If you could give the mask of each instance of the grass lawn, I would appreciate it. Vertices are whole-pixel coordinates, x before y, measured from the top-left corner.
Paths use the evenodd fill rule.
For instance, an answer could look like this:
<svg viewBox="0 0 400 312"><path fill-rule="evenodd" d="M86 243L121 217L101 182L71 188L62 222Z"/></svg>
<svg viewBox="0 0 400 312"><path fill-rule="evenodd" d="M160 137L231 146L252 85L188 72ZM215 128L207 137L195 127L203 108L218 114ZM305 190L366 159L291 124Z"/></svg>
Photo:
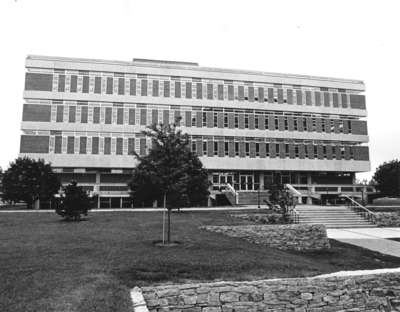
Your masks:
<svg viewBox="0 0 400 312"><path fill-rule="evenodd" d="M61 312L68 311L110 311L123 312L130 311L129 287L170 282L221 280L238 280L308 276L343 270L400 267L400 258L383 255L352 246L332 241L332 250L328 252L287 252L252 244L247 241L197 229L202 225L247 224L245 220L229 217L230 212L186 212L173 215L173 239L183 242L178 247L158 247L153 245L154 241L161 239L161 213L102 212L89 214L89 220L76 223L62 222L55 213L0 213L0 312L53 311Z"/></svg>

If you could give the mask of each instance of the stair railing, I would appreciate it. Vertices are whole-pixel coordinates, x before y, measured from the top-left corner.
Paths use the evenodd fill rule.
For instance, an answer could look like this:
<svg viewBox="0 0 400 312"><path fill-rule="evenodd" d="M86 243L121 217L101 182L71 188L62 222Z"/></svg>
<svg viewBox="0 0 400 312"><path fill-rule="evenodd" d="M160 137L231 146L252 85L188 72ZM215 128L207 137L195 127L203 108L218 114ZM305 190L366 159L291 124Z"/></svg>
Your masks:
<svg viewBox="0 0 400 312"><path fill-rule="evenodd" d="M376 214L365 207L347 195L343 195L340 197L343 197L347 199L348 201L348 208L354 211L369 221L369 222L374 223L376 222Z"/></svg>
<svg viewBox="0 0 400 312"><path fill-rule="evenodd" d="M293 223L297 224L298 222L299 224L299 212L295 209L297 208L293 208L289 210L289 212L291 220L293 220Z"/></svg>
<svg viewBox="0 0 400 312"><path fill-rule="evenodd" d="M235 204L238 205L238 199L239 201L238 194L238 193L230 183L226 183L225 186L226 186L226 190L232 194L234 196L235 200Z"/></svg>

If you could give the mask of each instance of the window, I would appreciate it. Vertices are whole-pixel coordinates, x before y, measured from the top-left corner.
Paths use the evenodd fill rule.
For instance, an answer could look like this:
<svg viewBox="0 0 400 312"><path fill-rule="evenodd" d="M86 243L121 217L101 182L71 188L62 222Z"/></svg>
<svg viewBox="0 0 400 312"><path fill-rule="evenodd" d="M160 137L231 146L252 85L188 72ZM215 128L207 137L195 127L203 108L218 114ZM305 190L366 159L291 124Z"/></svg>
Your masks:
<svg viewBox="0 0 400 312"><path fill-rule="evenodd" d="M112 108L110 107L106 107L105 110L105 124L111 124L112 120Z"/></svg>
<svg viewBox="0 0 400 312"><path fill-rule="evenodd" d="M276 148L276 154L279 155L280 153L280 144L275 144Z"/></svg>
<svg viewBox="0 0 400 312"><path fill-rule="evenodd" d="M197 146L196 141L192 141L191 144L191 149L194 154L197 150Z"/></svg>
<svg viewBox="0 0 400 312"><path fill-rule="evenodd" d="M233 99L234 101L234 89L233 85L228 85L228 100L232 101Z"/></svg>
<svg viewBox="0 0 400 312"><path fill-rule="evenodd" d="M81 106L81 123L87 123L88 121L88 107L86 106Z"/></svg>
<svg viewBox="0 0 400 312"><path fill-rule="evenodd" d="M62 137L60 136L55 136L55 140L54 153L56 154L60 154L62 151Z"/></svg>
<svg viewBox="0 0 400 312"><path fill-rule="evenodd" d="M255 118L255 128L258 129L259 129L259 115L256 115Z"/></svg>
<svg viewBox="0 0 400 312"><path fill-rule="evenodd" d="M146 79L142 79L141 82L141 96L147 96L147 91L148 87L147 85L147 81Z"/></svg>
<svg viewBox="0 0 400 312"><path fill-rule="evenodd" d="M93 110L93 123L96 124L100 123L100 107L94 107Z"/></svg>
<svg viewBox="0 0 400 312"><path fill-rule="evenodd" d="M68 136L67 139L67 153L70 154L74 154L74 146L75 138L72 136Z"/></svg>
<svg viewBox="0 0 400 312"><path fill-rule="evenodd" d="M318 149L317 145L313 145L314 157L314 158L318 158Z"/></svg>
<svg viewBox="0 0 400 312"><path fill-rule="evenodd" d="M205 127L207 126L207 114L206 112L202 112L202 126Z"/></svg>
<svg viewBox="0 0 400 312"><path fill-rule="evenodd" d="M170 81L164 81L163 85L164 89L164 97L170 97Z"/></svg>
<svg viewBox="0 0 400 312"><path fill-rule="evenodd" d="M111 77L107 77L106 89L106 93L109 94L113 94L113 78Z"/></svg>
<svg viewBox="0 0 400 312"><path fill-rule="evenodd" d="M192 83L190 82L186 82L186 93L185 91L186 95L185 95L188 99L192 98Z"/></svg>
<svg viewBox="0 0 400 312"><path fill-rule="evenodd" d="M175 81L175 98L181 98L181 82L179 81Z"/></svg>
<svg viewBox="0 0 400 312"><path fill-rule="evenodd" d="M95 84L94 93L100 94L101 92L101 82L102 78L98 76L96 77L95 78Z"/></svg>
<svg viewBox="0 0 400 312"><path fill-rule="evenodd" d="M128 155L133 155L135 150L135 139L133 138L128 138Z"/></svg>
<svg viewBox="0 0 400 312"><path fill-rule="evenodd" d="M266 143L266 156L269 157L270 155L270 144L268 143Z"/></svg>
<svg viewBox="0 0 400 312"><path fill-rule="evenodd" d="M225 156L229 156L229 142L224 142L224 154Z"/></svg>
<svg viewBox="0 0 400 312"><path fill-rule="evenodd" d="M118 94L120 95L124 95L125 91L125 79L123 78L118 78Z"/></svg>
<svg viewBox="0 0 400 312"><path fill-rule="evenodd" d="M203 155L207 156L207 141L203 141Z"/></svg>
<svg viewBox="0 0 400 312"><path fill-rule="evenodd" d="M246 142L245 145L245 152L246 156L249 156L250 154L250 143Z"/></svg>
<svg viewBox="0 0 400 312"><path fill-rule="evenodd" d="M135 94L136 96L136 79L130 79L130 95L134 96Z"/></svg>
<svg viewBox="0 0 400 312"><path fill-rule="evenodd" d="M116 154L118 155L122 155L123 153L123 139L121 138L117 138L116 141Z"/></svg>
<svg viewBox="0 0 400 312"><path fill-rule="evenodd" d="M275 130L279 129L279 120L277 116L275 116L274 119Z"/></svg>
<svg viewBox="0 0 400 312"><path fill-rule="evenodd" d="M70 92L72 92L76 93L77 91L77 76L75 75L71 75L70 86Z"/></svg>
<svg viewBox="0 0 400 312"><path fill-rule="evenodd" d="M196 112L191 113L193 114L192 117L192 127L195 127L196 125Z"/></svg>
<svg viewBox="0 0 400 312"><path fill-rule="evenodd" d="M61 74L59 75L58 88L58 92L65 92L65 75Z"/></svg>
<svg viewBox="0 0 400 312"><path fill-rule="evenodd" d="M99 137L92 137L92 154L99 154Z"/></svg>
<svg viewBox="0 0 400 312"><path fill-rule="evenodd" d="M202 99L202 83L196 83L196 98L198 99Z"/></svg>
<svg viewBox="0 0 400 312"><path fill-rule="evenodd" d="M299 147L300 146L296 145L294 147L295 158L296 156L298 159L299 155Z"/></svg>
<svg viewBox="0 0 400 312"><path fill-rule="evenodd" d="M82 154L86 154L86 152L87 138L85 137L80 137L80 142L79 153Z"/></svg>
<svg viewBox="0 0 400 312"><path fill-rule="evenodd" d="M104 154L106 155L110 155L111 153L111 137L105 137L104 140Z"/></svg>
<svg viewBox="0 0 400 312"><path fill-rule="evenodd" d="M56 118L56 122L63 122L64 106L60 105L57 105Z"/></svg>
<svg viewBox="0 0 400 312"><path fill-rule="evenodd" d="M294 118L293 122L294 130L294 131L298 131L298 122L297 118Z"/></svg>
<svg viewBox="0 0 400 312"><path fill-rule="evenodd" d="M208 99L212 100L213 98L213 84L207 84L207 99Z"/></svg>
<svg viewBox="0 0 400 312"><path fill-rule="evenodd" d="M218 121L217 112L214 112L213 115L213 121L214 127L218 127Z"/></svg>
<svg viewBox="0 0 400 312"><path fill-rule="evenodd" d="M159 81L157 80L153 80L152 83L152 96L154 97L158 97L159 95Z"/></svg>
<svg viewBox="0 0 400 312"><path fill-rule="evenodd" d="M135 109L129 109L128 117L128 121L129 125L134 125L135 123Z"/></svg>
<svg viewBox="0 0 400 312"><path fill-rule="evenodd" d="M234 117L234 127L237 128L239 127L239 119L238 114L235 114Z"/></svg>
<svg viewBox="0 0 400 312"><path fill-rule="evenodd" d="M228 126L228 114L226 113L224 113L224 127L227 128Z"/></svg>
<svg viewBox="0 0 400 312"><path fill-rule="evenodd" d="M284 117L284 128L285 130L289 130L288 122L288 118L286 117Z"/></svg>
<svg viewBox="0 0 400 312"><path fill-rule="evenodd" d="M238 99L239 101L243 101L244 99L244 86L238 86Z"/></svg>
<svg viewBox="0 0 400 312"><path fill-rule="evenodd" d="M117 111L117 124L123 124L123 113L124 109L122 108L118 108Z"/></svg>
<svg viewBox="0 0 400 312"><path fill-rule="evenodd" d="M224 98L224 86L221 84L219 84L218 87L218 100L223 100Z"/></svg>
<svg viewBox="0 0 400 312"><path fill-rule="evenodd" d="M269 129L269 116L267 115L265 116L264 117L264 121L265 129Z"/></svg>
<svg viewBox="0 0 400 312"><path fill-rule="evenodd" d="M76 106L69 106L69 122L71 123L75 123L76 121Z"/></svg>
<svg viewBox="0 0 400 312"><path fill-rule="evenodd" d="M235 142L234 144L235 152L235 156L239 156L239 142Z"/></svg>
<svg viewBox="0 0 400 312"><path fill-rule="evenodd" d="M244 117L245 128L248 129L249 127L249 115L247 114L245 114Z"/></svg>
<svg viewBox="0 0 400 312"><path fill-rule="evenodd" d="M290 156L289 148L289 144L285 144L285 156L288 157Z"/></svg>
<svg viewBox="0 0 400 312"><path fill-rule="evenodd" d="M83 76L82 87L82 93L89 93L89 76Z"/></svg>
<svg viewBox="0 0 400 312"><path fill-rule="evenodd" d="M217 156L218 154L218 142L214 141L214 149L213 153L214 151L214 156Z"/></svg>
<svg viewBox="0 0 400 312"><path fill-rule="evenodd" d="M257 142L255 145L255 151L256 157L259 157L260 155L260 143Z"/></svg>

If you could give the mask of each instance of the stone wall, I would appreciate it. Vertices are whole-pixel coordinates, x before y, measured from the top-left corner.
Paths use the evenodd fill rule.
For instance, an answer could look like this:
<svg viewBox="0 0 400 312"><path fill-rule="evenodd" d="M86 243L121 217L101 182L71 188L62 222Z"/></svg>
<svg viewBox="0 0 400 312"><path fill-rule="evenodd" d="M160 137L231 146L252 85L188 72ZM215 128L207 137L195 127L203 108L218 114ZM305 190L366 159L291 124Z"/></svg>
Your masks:
<svg viewBox="0 0 400 312"><path fill-rule="evenodd" d="M150 312L170 311L175 312L241 312L276 311L376 311L400 311L400 273L387 273L385 274L316 278L281 279L244 282L222 282L174 285L141 288Z"/></svg>
<svg viewBox="0 0 400 312"><path fill-rule="evenodd" d="M282 214L276 213L262 213L264 214L259 213L253 214L255 213L251 214L233 214L230 216L234 217L254 222L254 223L265 224L283 224L287 222L284 222Z"/></svg>
<svg viewBox="0 0 400 312"><path fill-rule="evenodd" d="M228 226L204 226L203 229L224 234L233 237L242 238L254 243L285 250L318 250L331 248L327 236L325 225L292 224L288 224L286 225L250 225Z"/></svg>
<svg viewBox="0 0 400 312"><path fill-rule="evenodd" d="M375 214L375 224L380 227L399 227L400 225L400 214L397 212L379 212Z"/></svg>

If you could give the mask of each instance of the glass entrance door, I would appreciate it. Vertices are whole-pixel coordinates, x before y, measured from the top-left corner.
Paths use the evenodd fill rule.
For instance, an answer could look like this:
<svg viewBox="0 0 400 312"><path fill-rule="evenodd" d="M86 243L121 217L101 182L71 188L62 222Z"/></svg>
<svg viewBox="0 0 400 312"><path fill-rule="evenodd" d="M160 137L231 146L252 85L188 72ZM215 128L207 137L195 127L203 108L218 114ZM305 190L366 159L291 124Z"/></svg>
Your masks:
<svg viewBox="0 0 400 312"><path fill-rule="evenodd" d="M253 175L240 175L240 190L244 191L247 190L252 190L254 189L253 180L254 180Z"/></svg>

